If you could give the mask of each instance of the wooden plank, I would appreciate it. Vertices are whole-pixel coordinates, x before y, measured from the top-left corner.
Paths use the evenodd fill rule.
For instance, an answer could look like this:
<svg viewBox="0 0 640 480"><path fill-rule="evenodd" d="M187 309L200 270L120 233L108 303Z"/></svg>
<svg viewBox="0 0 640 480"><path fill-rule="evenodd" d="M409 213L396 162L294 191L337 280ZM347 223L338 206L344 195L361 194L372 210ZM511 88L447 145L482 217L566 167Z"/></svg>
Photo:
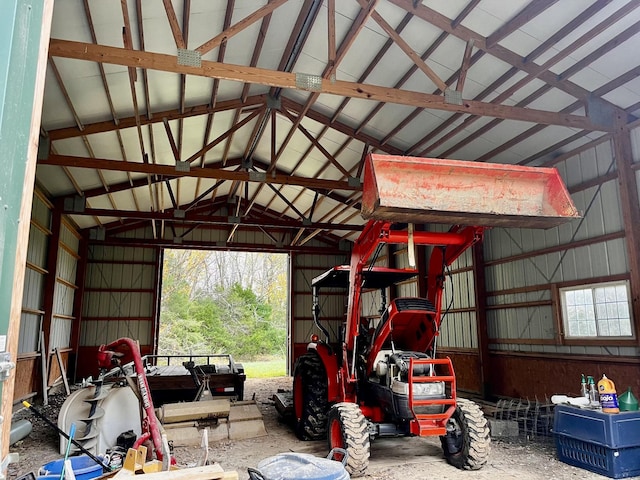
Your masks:
<svg viewBox="0 0 640 480"><path fill-rule="evenodd" d="M59 367L64 385L66 396L70 395L70 390L69 386L65 367L59 350L56 346L55 350L54 350Z"/></svg>
<svg viewBox="0 0 640 480"><path fill-rule="evenodd" d="M210 419L230 416L230 402L228 399L218 400L220 399L203 402L187 402L162 405L160 418L163 423L173 423L182 422L190 420L195 420Z"/></svg>
<svg viewBox="0 0 640 480"><path fill-rule="evenodd" d="M144 474L144 480L238 480L238 473L234 471L221 472L219 463L211 465L173 470L167 471ZM131 474L126 474L121 475L122 470L112 478L118 478L122 476L128 477Z"/></svg>
<svg viewBox="0 0 640 480"><path fill-rule="evenodd" d="M298 90L306 90L298 86L298 74L203 60L200 67L179 65L175 56L141 51L133 51L122 48L56 39L50 41L50 55L55 56L144 68L170 72L230 80ZM432 109L523 121L591 130L611 131L611 126L594 124L588 117L583 116L467 100L460 105L446 103L443 96L358 83L323 78L318 89L313 92L400 104Z"/></svg>
<svg viewBox="0 0 640 480"><path fill-rule="evenodd" d="M43 331L41 331L40 334L41 369L42 381L42 385L43 405L48 405L48 377L47 354L45 344L45 336Z"/></svg>
<svg viewBox="0 0 640 480"><path fill-rule="evenodd" d="M226 41L262 18L271 13L277 8L288 1L286 0L271 0L268 4L260 8L254 12L200 46L196 50L202 55L203 55L220 45L222 42Z"/></svg>

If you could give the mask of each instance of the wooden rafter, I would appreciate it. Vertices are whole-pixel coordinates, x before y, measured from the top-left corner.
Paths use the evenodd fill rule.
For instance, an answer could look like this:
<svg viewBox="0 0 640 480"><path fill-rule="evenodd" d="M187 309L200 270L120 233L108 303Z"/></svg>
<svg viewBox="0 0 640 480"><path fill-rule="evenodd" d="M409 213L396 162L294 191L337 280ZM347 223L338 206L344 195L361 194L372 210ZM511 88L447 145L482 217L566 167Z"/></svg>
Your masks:
<svg viewBox="0 0 640 480"><path fill-rule="evenodd" d="M91 168L115 171L125 171L163 175L169 177L186 177L220 179L239 181L247 181L260 183L269 182L275 184L297 185L303 187L331 190L359 190L361 186L352 186L348 182L284 175L280 174L262 175L251 172L233 172L226 170L205 168L192 170L188 172L177 171L175 167L164 165L154 165L136 162L127 162L104 159L96 159L59 155L52 155L45 159L41 160L39 164L54 165L82 168Z"/></svg>
<svg viewBox="0 0 640 480"><path fill-rule="evenodd" d="M308 130L301 125L300 122L295 122L298 118L292 114L284 108L281 110L287 117L293 123L298 123L298 128L309 141L327 158L327 160L345 176L349 177L349 172L320 144L313 135L310 134Z"/></svg>
<svg viewBox="0 0 640 480"><path fill-rule="evenodd" d="M466 79L467 73L471 63L471 55L472 53L474 40L472 39L467 42L463 56L462 63L459 72L458 79L456 85L456 90L459 92L463 92L464 84Z"/></svg>
<svg viewBox="0 0 640 480"><path fill-rule="evenodd" d="M270 13L277 8L287 2L287 0L270 0L268 4L262 7L243 19L206 42L196 49L201 55L203 55L220 45L222 42L227 40L240 32Z"/></svg>
<svg viewBox="0 0 640 480"><path fill-rule="evenodd" d="M101 46L79 42L52 39L50 45L50 55L131 66L137 65L145 68L217 78L297 89L296 74L259 68L202 61L202 67L178 65L176 57L169 55L138 51L134 53L117 47ZM486 103L466 99L462 105L446 103L443 97L436 95L336 80L334 81L322 80L319 92L330 94L409 105L438 110L467 113L492 117L564 126L589 130L609 131L612 127L592 122L588 117Z"/></svg>
<svg viewBox="0 0 640 480"><path fill-rule="evenodd" d="M374 11L370 15L395 43L430 80L442 91L446 90L447 86L442 80L425 62L411 47L378 12ZM358 0L358 2L364 9L366 6L366 0Z"/></svg>
<svg viewBox="0 0 640 480"><path fill-rule="evenodd" d="M476 47L521 70L531 74L535 73L535 66L525 58L501 46L487 46L486 38L460 24L453 28L449 18L422 4L417 4L411 0L387 0L391 3L404 9L417 17L466 42L473 38ZM579 99L585 99L590 95L589 91L571 82L559 79L553 72L546 72L538 77L543 81ZM613 104L612 108L618 109Z"/></svg>
<svg viewBox="0 0 640 480"><path fill-rule="evenodd" d="M432 144L418 152L417 150L420 146L439 136L447 128L455 123L462 114L456 114L451 117L442 123L434 130L407 150L408 154L416 154L420 156L431 154L434 150L459 133L464 132L471 122L478 120L469 118L462 122L464 126L460 125L445 135L440 137ZM569 34L600 11L605 6L607 1L594 4L583 12L571 22L566 25L559 31L560 37L553 37L544 42L527 57L527 61L532 63L537 58L554 46L559 38L563 38ZM493 93L520 71L516 67L512 67L476 96L475 100L482 100ZM473 56L478 57L482 55L481 51ZM506 97L500 97L500 99L495 99L492 101L500 101ZM550 85L547 85L547 90Z"/></svg>
<svg viewBox="0 0 640 480"><path fill-rule="evenodd" d="M163 3L175 42L177 48L182 49L186 49L186 41L183 37L182 32L179 25L171 0L163 0Z"/></svg>
<svg viewBox="0 0 640 480"><path fill-rule="evenodd" d="M526 24L534 18L550 7L555 4L559 0L536 0L535 2L531 2L513 18L504 24L493 33L486 39L486 46L490 48L494 47L501 40L505 38Z"/></svg>
<svg viewBox="0 0 640 480"><path fill-rule="evenodd" d="M189 107L182 113L177 109L156 112L148 118L144 118L140 120L141 125L149 125L162 122L164 117L170 121L182 118L188 118L218 112L244 108L247 109L264 104L266 98L264 94L247 97L245 103L238 99L221 102L218 102L216 106L212 107L208 104L200 105ZM124 117L119 120L117 124L112 121L98 122L84 125L83 131L76 127L67 127L48 131L51 141L59 140L81 136L114 131L129 128L137 126L135 117Z"/></svg>
<svg viewBox="0 0 640 480"><path fill-rule="evenodd" d="M269 221L262 219L258 220L246 217L239 219L231 219L226 215L214 215L191 212L186 212L183 218L176 218L173 211L157 212L151 212L128 210L122 210L100 209L89 208L82 212L67 211L66 213L74 215L82 215L104 217L119 217L124 219L155 220L175 221L184 224L191 224L196 223L216 225L234 225L238 223L244 226L291 229L302 228L302 222L291 219L273 219ZM304 226L310 228L316 228L328 230L351 231L357 231L362 228L362 224L334 224L317 222Z"/></svg>

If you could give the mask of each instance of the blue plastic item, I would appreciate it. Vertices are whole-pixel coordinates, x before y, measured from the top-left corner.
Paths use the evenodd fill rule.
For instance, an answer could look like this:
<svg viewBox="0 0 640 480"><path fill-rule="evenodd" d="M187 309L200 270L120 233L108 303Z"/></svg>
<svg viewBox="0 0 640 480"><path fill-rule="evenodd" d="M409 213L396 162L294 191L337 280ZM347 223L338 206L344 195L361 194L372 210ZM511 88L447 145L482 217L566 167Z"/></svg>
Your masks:
<svg viewBox="0 0 640 480"><path fill-rule="evenodd" d="M554 435L559 460L574 466L580 467L611 478L625 478L640 475L640 412L624 412L613 414L564 406L556 406L554 417Z"/></svg>
<svg viewBox="0 0 640 480"><path fill-rule="evenodd" d="M96 462L86 455L78 455L80 456L69 457L74 474L77 480L89 480L98 477L102 475L102 466L96 463ZM38 480L59 480L64 463L64 458L47 463L40 468Z"/></svg>
<svg viewBox="0 0 640 480"><path fill-rule="evenodd" d="M249 472L251 480L300 480L304 479L315 480L349 480L350 477L343 463L331 459L334 453L333 449L328 458L320 458L309 454L297 453L284 453L263 460L258 464L257 471L250 468ZM344 459L346 464L346 455Z"/></svg>

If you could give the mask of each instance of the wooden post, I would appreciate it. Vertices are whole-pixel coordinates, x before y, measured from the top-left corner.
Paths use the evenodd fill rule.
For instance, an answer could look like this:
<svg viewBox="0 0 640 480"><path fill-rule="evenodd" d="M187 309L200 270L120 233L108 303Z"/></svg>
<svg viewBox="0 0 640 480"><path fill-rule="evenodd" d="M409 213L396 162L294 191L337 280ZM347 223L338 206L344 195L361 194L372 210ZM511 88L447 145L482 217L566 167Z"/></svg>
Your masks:
<svg viewBox="0 0 640 480"><path fill-rule="evenodd" d="M472 246L473 264L473 272L475 296L475 308L477 327L479 359L480 367L481 391L483 398L487 399L491 397L492 393L492 370L490 362L488 331L486 305L486 284L483 246L483 242L479 242Z"/></svg>
<svg viewBox="0 0 640 480"><path fill-rule="evenodd" d="M33 1L21 0L3 0L0 18L0 111L0 162L3 174L0 179L0 195L2 199L3 213L0 217L0 235L3 247L0 257L0 351L9 353L13 361L17 359L21 312L27 250L41 117L54 0ZM0 446L0 460L4 460L9 450L10 423L13 403L15 373L10 373L9 378L1 384L2 404L0 415L3 419ZM6 474L4 467L0 474Z"/></svg>
<svg viewBox="0 0 640 480"><path fill-rule="evenodd" d="M58 255L60 241L61 219L62 205L60 199L54 203L51 215L51 234L49 238L49 245L47 255L47 273L44 284L44 291L43 308L44 314L43 319L42 330L44 333L44 347L47 354L50 350L50 345L51 329L53 321L54 298L55 294L57 273Z"/></svg>
<svg viewBox="0 0 640 480"><path fill-rule="evenodd" d="M80 258L77 266L75 283L77 287L74 297L73 310L73 314L74 318L71 332L70 345L74 356L72 376L73 380L76 381L78 356L80 340L80 335L82 320L82 315L83 301L85 290L85 283L88 260L89 243L88 238L88 234L86 231L80 240L79 251ZM70 360L69 365L69 369L72 364Z"/></svg>
<svg viewBox="0 0 640 480"><path fill-rule="evenodd" d="M632 311L636 324L636 336L640 323L640 202L638 196L638 186L636 180L636 175L632 167L632 152L630 132L622 117L618 117L616 128L612 138L613 148L618 174L618 183L627 251L629 262L629 269L631 292Z"/></svg>

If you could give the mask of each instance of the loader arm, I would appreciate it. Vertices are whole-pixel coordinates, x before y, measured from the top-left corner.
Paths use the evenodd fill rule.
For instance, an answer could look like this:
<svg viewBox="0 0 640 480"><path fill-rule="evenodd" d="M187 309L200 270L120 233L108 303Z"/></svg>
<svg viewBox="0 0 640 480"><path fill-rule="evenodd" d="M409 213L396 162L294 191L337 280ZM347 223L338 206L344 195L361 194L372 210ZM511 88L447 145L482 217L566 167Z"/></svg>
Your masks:
<svg viewBox="0 0 640 480"><path fill-rule="evenodd" d="M455 226L448 232L436 232L401 230L392 230L390 222L373 220L368 222L360 236L356 241L352 252L349 276L349 296L345 344L343 355L345 364L351 366L350 370L349 381L355 381L355 371L353 367L353 356L360 328L360 314L362 287L364 283L363 274L369 267L368 261L377 249L386 244L408 244L410 240L414 245L434 246L429 265L428 278L429 293L427 298L435 306L436 322L440 325L440 313L441 293L444 286L444 270L452 263L469 247L480 240L484 231L483 227L469 226L465 227ZM376 347L381 348L387 335L380 335L380 344ZM391 329L391 323L389 326L384 328ZM427 342L431 343L432 339Z"/></svg>

